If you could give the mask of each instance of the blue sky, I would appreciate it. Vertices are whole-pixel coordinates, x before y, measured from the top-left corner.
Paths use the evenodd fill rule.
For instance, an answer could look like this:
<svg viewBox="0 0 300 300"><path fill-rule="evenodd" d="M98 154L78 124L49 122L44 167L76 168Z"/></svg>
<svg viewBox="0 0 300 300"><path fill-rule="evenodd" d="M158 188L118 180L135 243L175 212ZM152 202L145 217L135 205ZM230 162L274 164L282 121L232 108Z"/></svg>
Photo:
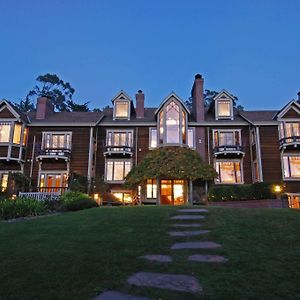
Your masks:
<svg viewBox="0 0 300 300"><path fill-rule="evenodd" d="M300 1L246 1L163 0L139 1L97 0L66 0L38 1L0 0L0 97L18 102L35 84L35 79L38 75L46 73L55 73L75 87L74 99L79 102L91 101L91 107L102 107L110 103L110 99L122 88L133 97L139 88L145 92L147 106L157 106L167 94L174 90L183 99L188 99L195 73L203 74L205 81L205 88L216 90L226 89L238 97L240 103L250 110L280 108L300 91Z"/></svg>

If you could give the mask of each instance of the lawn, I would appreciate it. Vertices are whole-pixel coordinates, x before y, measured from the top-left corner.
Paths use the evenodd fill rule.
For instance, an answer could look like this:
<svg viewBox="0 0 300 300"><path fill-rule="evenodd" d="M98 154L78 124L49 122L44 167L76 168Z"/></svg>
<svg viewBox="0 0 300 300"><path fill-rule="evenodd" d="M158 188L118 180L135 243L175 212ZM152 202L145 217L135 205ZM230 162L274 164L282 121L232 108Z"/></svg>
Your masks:
<svg viewBox="0 0 300 300"><path fill-rule="evenodd" d="M41 300L50 299L79 300L92 299L102 291L113 289L133 294L144 295L154 299L296 299L300 299L300 211L284 209L247 209L209 208L208 218L204 220L203 228L213 230L202 239L219 242L224 246L216 250L169 250L172 242L186 240L186 238L172 238L167 235L170 222L169 216L176 214L177 207L121 207L119 208L97 208L50 217L13 223L0 222L0 237L1 241L0 256L0 299L37 299ZM203 296L192 296L188 294L171 292L156 289L131 287L125 283L127 277L137 271L149 271L192 275L198 278L204 289ZM193 263L187 262L186 257L195 253L214 253L226 256L230 260L223 265ZM175 262L167 265L146 262L135 257L150 253L171 254Z"/></svg>

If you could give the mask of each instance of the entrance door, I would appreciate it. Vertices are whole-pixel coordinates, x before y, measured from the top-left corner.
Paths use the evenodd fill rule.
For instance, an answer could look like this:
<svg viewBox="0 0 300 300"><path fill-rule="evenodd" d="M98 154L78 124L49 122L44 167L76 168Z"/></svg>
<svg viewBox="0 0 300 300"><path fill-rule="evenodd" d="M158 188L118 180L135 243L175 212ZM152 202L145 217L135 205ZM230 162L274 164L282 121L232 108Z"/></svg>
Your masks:
<svg viewBox="0 0 300 300"><path fill-rule="evenodd" d="M184 180L161 180L161 188L160 199L160 203L166 205L181 205L185 203L184 188Z"/></svg>

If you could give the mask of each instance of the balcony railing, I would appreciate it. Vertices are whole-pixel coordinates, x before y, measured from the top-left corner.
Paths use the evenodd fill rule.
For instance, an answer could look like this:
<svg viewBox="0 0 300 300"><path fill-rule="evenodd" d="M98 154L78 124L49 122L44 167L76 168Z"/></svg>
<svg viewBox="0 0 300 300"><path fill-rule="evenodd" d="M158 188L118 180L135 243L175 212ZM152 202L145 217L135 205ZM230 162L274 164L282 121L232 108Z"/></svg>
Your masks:
<svg viewBox="0 0 300 300"><path fill-rule="evenodd" d="M116 154L121 154L125 155L127 154L132 155L133 153L133 147L129 146L105 146L105 150L104 154L109 154L107 155Z"/></svg>
<svg viewBox="0 0 300 300"><path fill-rule="evenodd" d="M66 148L44 148L46 149L41 149L38 154L38 158L54 158L56 159L61 158L69 160L71 156L71 150Z"/></svg>
<svg viewBox="0 0 300 300"><path fill-rule="evenodd" d="M218 146L214 148L214 154L216 155L218 155L223 154L221 155L231 154L244 155L244 150L242 146L238 145L224 145L222 146Z"/></svg>
<svg viewBox="0 0 300 300"><path fill-rule="evenodd" d="M291 136L289 137L285 137L279 140L280 148L283 147L291 146L295 146L300 145L300 136Z"/></svg>

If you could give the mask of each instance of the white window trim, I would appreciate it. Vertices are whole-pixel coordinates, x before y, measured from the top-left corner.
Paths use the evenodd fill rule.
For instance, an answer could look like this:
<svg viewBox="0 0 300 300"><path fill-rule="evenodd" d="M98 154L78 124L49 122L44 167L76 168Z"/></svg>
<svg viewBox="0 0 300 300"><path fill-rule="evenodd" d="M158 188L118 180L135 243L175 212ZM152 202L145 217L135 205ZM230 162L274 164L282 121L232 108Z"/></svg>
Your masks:
<svg viewBox="0 0 300 300"><path fill-rule="evenodd" d="M228 121L228 119L232 120L234 119L233 116L233 100L229 98L219 98L221 99L216 99L215 102L215 119L218 120L222 120L227 119ZM218 106L218 102L222 102L223 101L229 101L230 103L230 116L219 116Z"/></svg>
<svg viewBox="0 0 300 300"><path fill-rule="evenodd" d="M300 157L300 152L299 154L295 153L286 153L282 152L281 155L281 164L282 176L282 180L285 181L300 181L300 177L285 177L284 174L284 163L283 158L284 156L293 157L293 156L296 157Z"/></svg>
<svg viewBox="0 0 300 300"><path fill-rule="evenodd" d="M222 132L233 132L233 134L236 130L237 131L239 132L239 136L240 144L239 146L242 146L241 131L241 129L213 129L213 148L217 147L216 146L215 139L215 132L218 132L218 136L219 138L219 133ZM219 145L219 147L223 146L225 145ZM235 134L234 137L235 139Z"/></svg>
<svg viewBox="0 0 300 300"><path fill-rule="evenodd" d="M38 177L37 187L39 188L40 186L40 178L42 174L46 175L57 174L63 176L63 174L67 174L67 176L66 187L64 188L68 188L68 176L70 175L68 171L66 170L48 170L50 171L46 170L39 170ZM45 188L48 188L46 185ZM49 188L51 188L50 186Z"/></svg>
<svg viewBox="0 0 300 300"><path fill-rule="evenodd" d="M48 134L52 135L50 136L57 135L65 135L65 136L69 134L70 136L70 146L69 150L73 149L72 148L72 132L70 131L43 131L42 134L42 142L41 149L45 150L43 149L45 149L44 145L45 147L45 136Z"/></svg>
<svg viewBox="0 0 300 300"><path fill-rule="evenodd" d="M158 136L158 132L157 127L149 127L149 150L152 150L158 148L159 143L158 139L159 141ZM156 147L151 147L151 140L152 134L151 136L152 130L156 130Z"/></svg>
<svg viewBox="0 0 300 300"><path fill-rule="evenodd" d="M195 131L195 127L187 127L187 135L186 133L187 146L191 149L195 150L196 148L196 138ZM193 147L191 147L189 146L188 133L189 130L192 130L193 132Z"/></svg>
<svg viewBox="0 0 300 300"><path fill-rule="evenodd" d="M106 129L106 146L109 146L109 145L108 144L108 134L110 133L114 134L115 133L126 133L126 141L128 141L128 133L131 133L132 137L132 144L130 145L128 145L128 147L132 147L133 149L134 141L134 130L130 129ZM111 147L113 148L115 146L110 146ZM120 145L123 146L127 146L125 145Z"/></svg>
<svg viewBox="0 0 300 300"><path fill-rule="evenodd" d="M119 159L105 158L105 163L104 178L104 182L115 184L121 184L125 182L125 180L107 180L107 162L111 161L116 162L129 162L131 163L131 167L130 170L132 169L133 165L133 160L131 159ZM123 169L125 167L125 163L124 165Z"/></svg>
<svg viewBox="0 0 300 300"><path fill-rule="evenodd" d="M127 99L123 99L117 98L119 99L115 99L113 103L114 107L113 108L113 120L130 120L131 112L131 101ZM116 114L116 103L119 102L128 102L128 116L126 117L117 117Z"/></svg>
<svg viewBox="0 0 300 300"><path fill-rule="evenodd" d="M214 159L214 169L216 165L216 162L240 162L241 174L241 182L239 183L231 183L217 182L217 180L215 177L215 181L214 181L216 185L239 185L244 184L244 180L243 163L243 159Z"/></svg>
<svg viewBox="0 0 300 300"><path fill-rule="evenodd" d="M146 180L145 198L146 200L150 200L157 199L158 197L158 188L159 188L158 184L158 180L154 178L152 178L152 180L156 180L156 184L151 183L153 184L151 184L152 186L156 185L156 197L154 198L155 197L148 198L147 195L147 186L148 184ZM152 196L153 194L153 187L152 188Z"/></svg>

